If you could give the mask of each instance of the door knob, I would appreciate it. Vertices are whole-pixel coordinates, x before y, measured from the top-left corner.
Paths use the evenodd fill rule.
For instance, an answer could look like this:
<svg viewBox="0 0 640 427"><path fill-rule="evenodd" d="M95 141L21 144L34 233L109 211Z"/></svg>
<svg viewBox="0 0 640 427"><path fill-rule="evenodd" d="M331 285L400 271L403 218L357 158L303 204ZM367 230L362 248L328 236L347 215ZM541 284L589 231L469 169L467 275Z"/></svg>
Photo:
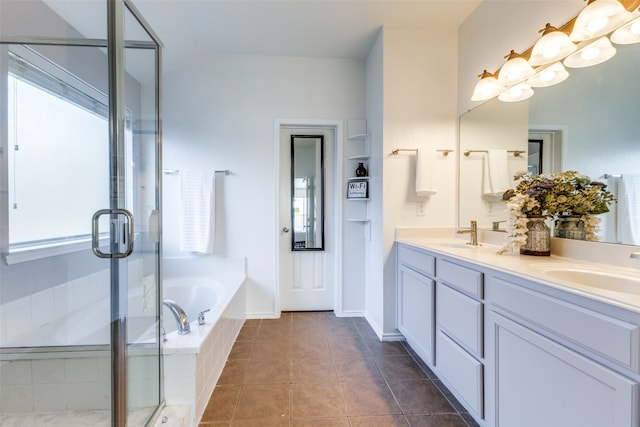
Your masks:
<svg viewBox="0 0 640 427"><path fill-rule="evenodd" d="M287 233L289 232L289 228L287 227L283 227L282 230L282 232Z"/></svg>

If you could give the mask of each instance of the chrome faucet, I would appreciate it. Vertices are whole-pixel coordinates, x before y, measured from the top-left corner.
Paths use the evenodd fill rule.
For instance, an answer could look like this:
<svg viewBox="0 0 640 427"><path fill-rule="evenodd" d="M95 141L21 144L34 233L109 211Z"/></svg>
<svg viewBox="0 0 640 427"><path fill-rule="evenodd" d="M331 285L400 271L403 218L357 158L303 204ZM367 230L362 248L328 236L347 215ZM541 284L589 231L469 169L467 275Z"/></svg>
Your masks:
<svg viewBox="0 0 640 427"><path fill-rule="evenodd" d="M467 243L470 245L476 246L478 245L477 234L477 221L475 220L471 220L470 227L469 229L461 229L457 231L457 234L470 234L470 241Z"/></svg>
<svg viewBox="0 0 640 427"><path fill-rule="evenodd" d="M174 301L170 299L164 299L163 304L169 308L173 315L176 320L178 328L178 334L184 335L190 333L190 326L188 318L186 314L182 308Z"/></svg>

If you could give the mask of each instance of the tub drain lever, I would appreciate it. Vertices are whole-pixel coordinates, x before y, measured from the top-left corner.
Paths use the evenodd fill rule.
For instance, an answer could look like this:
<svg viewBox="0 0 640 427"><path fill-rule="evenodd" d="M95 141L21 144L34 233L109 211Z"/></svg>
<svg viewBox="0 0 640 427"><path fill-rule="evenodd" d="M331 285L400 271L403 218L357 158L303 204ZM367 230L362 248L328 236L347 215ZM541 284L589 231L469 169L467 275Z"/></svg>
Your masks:
<svg viewBox="0 0 640 427"><path fill-rule="evenodd" d="M198 324L200 325L204 325L205 323L205 313L209 312L210 310L211 309L207 309L200 312L198 316Z"/></svg>

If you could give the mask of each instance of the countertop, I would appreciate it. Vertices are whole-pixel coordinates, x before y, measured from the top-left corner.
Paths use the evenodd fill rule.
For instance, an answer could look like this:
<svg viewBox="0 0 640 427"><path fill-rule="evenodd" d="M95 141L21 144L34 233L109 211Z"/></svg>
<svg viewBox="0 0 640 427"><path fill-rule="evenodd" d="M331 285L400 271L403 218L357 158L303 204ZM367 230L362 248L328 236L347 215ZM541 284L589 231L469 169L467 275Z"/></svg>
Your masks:
<svg viewBox="0 0 640 427"><path fill-rule="evenodd" d="M432 236L427 236L423 233L398 233L395 241L449 256L481 266L516 276L558 289L640 313L640 270L603 263L599 263L554 255L541 257L509 253L498 255L497 251L502 247L497 244L482 243L478 246L469 245L467 234L460 238L447 237L447 233L436 233ZM590 286L579 278L568 280L552 276L559 270L573 272L578 271L577 275L587 276L587 280L594 280L598 283Z"/></svg>

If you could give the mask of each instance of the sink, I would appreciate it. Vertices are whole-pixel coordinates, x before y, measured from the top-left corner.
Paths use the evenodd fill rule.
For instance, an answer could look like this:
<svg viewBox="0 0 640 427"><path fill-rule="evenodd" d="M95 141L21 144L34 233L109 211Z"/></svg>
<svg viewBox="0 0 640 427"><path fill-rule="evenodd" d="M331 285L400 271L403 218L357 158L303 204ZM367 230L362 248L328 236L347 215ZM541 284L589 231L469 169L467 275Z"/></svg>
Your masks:
<svg viewBox="0 0 640 427"><path fill-rule="evenodd" d="M640 295L640 277L627 275L622 272L605 272L600 270L578 267L565 267L556 266L552 267L548 267L543 270L544 275L562 281L574 283L582 286L617 292Z"/></svg>

